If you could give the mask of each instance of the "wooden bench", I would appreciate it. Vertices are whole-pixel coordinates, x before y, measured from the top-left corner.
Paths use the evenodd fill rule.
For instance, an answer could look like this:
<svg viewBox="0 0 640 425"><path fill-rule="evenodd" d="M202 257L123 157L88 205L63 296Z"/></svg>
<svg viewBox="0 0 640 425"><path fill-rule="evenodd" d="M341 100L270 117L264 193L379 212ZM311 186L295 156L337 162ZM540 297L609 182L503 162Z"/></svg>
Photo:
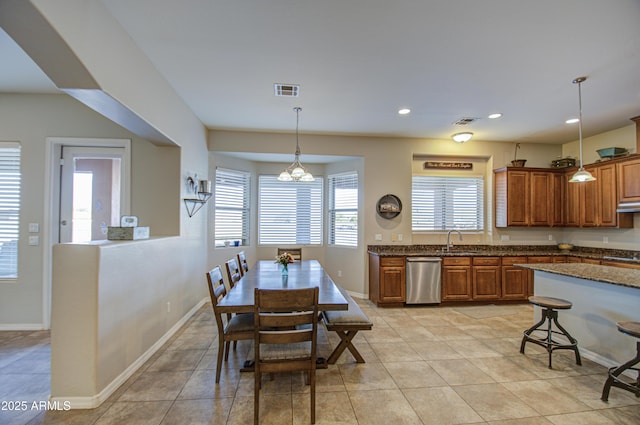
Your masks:
<svg viewBox="0 0 640 425"><path fill-rule="evenodd" d="M323 322L327 330L336 332L341 340L327 360L327 364L334 364L341 355L347 347L358 363L364 363L365 361L355 347L352 342L358 331L365 330L371 330L373 325L367 316L349 294L343 288L337 287L348 302L348 310L344 311L323 311L322 316Z"/></svg>

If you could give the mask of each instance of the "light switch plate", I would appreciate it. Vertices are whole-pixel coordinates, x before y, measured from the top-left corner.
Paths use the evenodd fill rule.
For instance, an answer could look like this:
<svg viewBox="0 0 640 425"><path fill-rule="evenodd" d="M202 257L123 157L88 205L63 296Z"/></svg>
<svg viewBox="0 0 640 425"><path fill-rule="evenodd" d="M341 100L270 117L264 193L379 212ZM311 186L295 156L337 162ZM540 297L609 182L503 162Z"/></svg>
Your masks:
<svg viewBox="0 0 640 425"><path fill-rule="evenodd" d="M378 241L382 241L383 239L382 234L375 234L375 240Z"/></svg>
<svg viewBox="0 0 640 425"><path fill-rule="evenodd" d="M29 236L28 239L28 245L31 246L38 246L39 244L39 236L35 235L36 236Z"/></svg>
<svg viewBox="0 0 640 425"><path fill-rule="evenodd" d="M28 232L31 233L39 233L39 223L29 223L28 228Z"/></svg>

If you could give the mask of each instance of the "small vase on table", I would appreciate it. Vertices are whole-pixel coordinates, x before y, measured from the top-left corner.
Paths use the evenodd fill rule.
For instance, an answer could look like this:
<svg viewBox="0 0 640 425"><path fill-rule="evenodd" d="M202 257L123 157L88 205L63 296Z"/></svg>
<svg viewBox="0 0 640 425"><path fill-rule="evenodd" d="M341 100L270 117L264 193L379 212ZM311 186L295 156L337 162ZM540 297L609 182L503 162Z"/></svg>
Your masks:
<svg viewBox="0 0 640 425"><path fill-rule="evenodd" d="M283 276L288 276L288 264L282 264L282 271L281 271Z"/></svg>

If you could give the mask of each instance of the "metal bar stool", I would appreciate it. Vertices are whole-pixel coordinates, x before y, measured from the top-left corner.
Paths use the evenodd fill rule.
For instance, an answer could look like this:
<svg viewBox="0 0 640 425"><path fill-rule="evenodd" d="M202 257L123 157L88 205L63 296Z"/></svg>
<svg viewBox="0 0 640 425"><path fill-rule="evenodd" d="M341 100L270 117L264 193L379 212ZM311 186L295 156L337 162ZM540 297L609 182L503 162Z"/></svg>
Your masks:
<svg viewBox="0 0 640 425"><path fill-rule="evenodd" d="M524 354L525 345L528 341L541 346L547 350L549 357L549 369L552 369L552 351L560 349L570 349L574 351L577 365L581 365L581 360L577 345L577 340L572 337L558 322L558 314L557 310L567 310L572 308L572 303L566 300L555 298L539 296L532 296L528 298L529 302L542 308L542 317L540 321L525 331L523 337L521 344L520 353ZM564 336L569 342L560 341L552 339L554 334ZM537 338L531 335L536 331L544 333L544 338ZM554 323L558 330L552 329L552 322ZM543 326L546 320L547 324L546 329Z"/></svg>
<svg viewBox="0 0 640 425"><path fill-rule="evenodd" d="M608 372L608 377L604 385L601 399L606 402L608 399L610 390L612 386L620 388L634 393L636 397L640 397L640 369L632 366L634 366L640 362L640 341L637 341L637 347L636 356L631 360L618 367L611 367ZM632 336L636 338L640 338L640 322L635 322L628 321L617 323L618 330L623 333ZM620 379L619 375L627 370L634 370L638 372L638 376L635 383L626 382Z"/></svg>

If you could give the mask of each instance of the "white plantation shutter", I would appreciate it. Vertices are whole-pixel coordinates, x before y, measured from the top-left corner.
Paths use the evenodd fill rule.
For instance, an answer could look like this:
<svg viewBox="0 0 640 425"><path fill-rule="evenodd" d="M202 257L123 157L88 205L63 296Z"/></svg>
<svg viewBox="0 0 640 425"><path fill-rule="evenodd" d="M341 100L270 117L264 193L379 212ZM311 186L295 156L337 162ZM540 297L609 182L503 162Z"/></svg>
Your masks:
<svg viewBox="0 0 640 425"><path fill-rule="evenodd" d="M17 278L18 248L21 180L20 167L20 147L19 143L3 142L0 145L0 278Z"/></svg>
<svg viewBox="0 0 640 425"><path fill-rule="evenodd" d="M440 231L450 229L454 229L473 231L481 231L484 227L484 198L483 194L484 180L480 177L448 177L412 176L412 228L413 232L428 231Z"/></svg>
<svg viewBox="0 0 640 425"><path fill-rule="evenodd" d="M215 246L223 246L225 241L240 241L241 245L249 245L249 236L250 174L246 172L217 168L215 180Z"/></svg>
<svg viewBox="0 0 640 425"><path fill-rule="evenodd" d="M328 181L329 188L328 192L329 198L329 244L347 246L357 246L358 240L358 177L357 173L344 174L329 176Z"/></svg>
<svg viewBox="0 0 640 425"><path fill-rule="evenodd" d="M317 175L314 182L284 182L278 181L276 176L262 175L259 179L258 244L263 245L288 244L297 245L322 245L322 237L323 179Z"/></svg>

